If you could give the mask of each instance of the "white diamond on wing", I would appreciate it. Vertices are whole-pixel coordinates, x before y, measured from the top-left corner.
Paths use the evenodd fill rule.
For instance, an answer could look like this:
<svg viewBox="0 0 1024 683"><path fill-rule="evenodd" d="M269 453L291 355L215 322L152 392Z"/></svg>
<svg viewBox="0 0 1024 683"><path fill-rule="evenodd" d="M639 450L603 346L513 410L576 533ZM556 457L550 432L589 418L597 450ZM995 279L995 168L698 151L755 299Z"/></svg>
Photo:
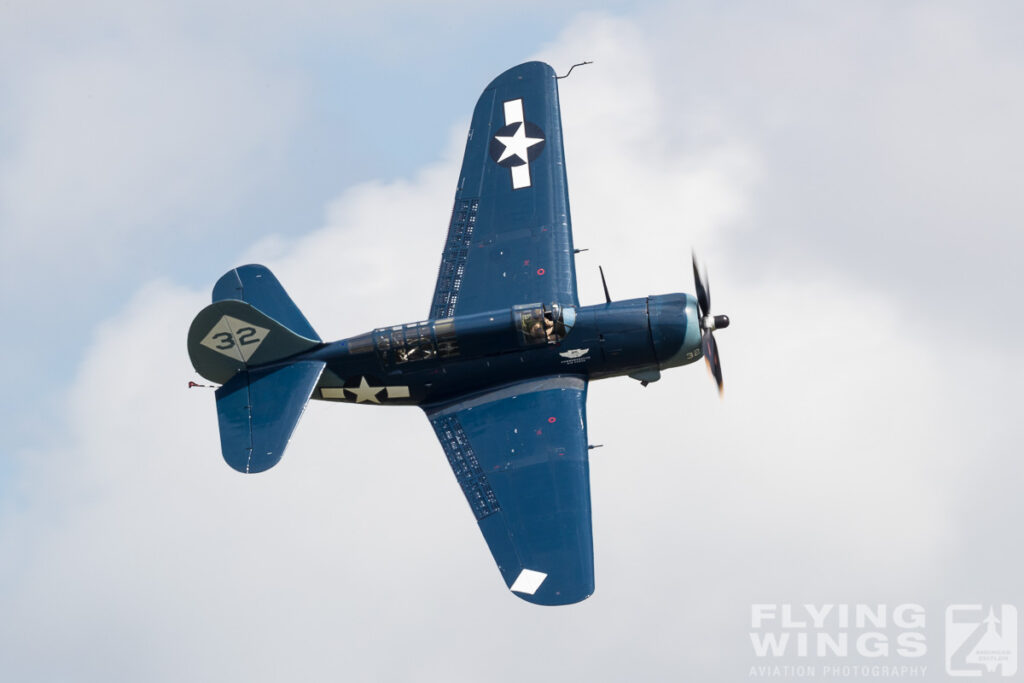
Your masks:
<svg viewBox="0 0 1024 683"><path fill-rule="evenodd" d="M524 162L528 162L528 149L534 145L544 142L544 138L537 138L527 137L525 131L526 127L524 123L520 123L519 127L512 136L495 136L495 139L504 145L505 149L497 161L499 163L513 156L517 156Z"/></svg>

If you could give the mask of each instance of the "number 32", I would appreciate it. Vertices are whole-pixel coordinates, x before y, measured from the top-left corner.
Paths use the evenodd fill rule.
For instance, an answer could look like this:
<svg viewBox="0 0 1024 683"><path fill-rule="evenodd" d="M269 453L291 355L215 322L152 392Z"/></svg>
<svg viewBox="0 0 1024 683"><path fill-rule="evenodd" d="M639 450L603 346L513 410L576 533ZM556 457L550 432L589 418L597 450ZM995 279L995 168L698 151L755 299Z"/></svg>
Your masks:
<svg viewBox="0 0 1024 683"><path fill-rule="evenodd" d="M237 341L238 345L249 345L260 341L256 336L257 333L254 327L244 327L237 330ZM215 347L219 350L226 350L235 347L235 337L229 332L223 332L213 335L213 339L218 340L220 343Z"/></svg>

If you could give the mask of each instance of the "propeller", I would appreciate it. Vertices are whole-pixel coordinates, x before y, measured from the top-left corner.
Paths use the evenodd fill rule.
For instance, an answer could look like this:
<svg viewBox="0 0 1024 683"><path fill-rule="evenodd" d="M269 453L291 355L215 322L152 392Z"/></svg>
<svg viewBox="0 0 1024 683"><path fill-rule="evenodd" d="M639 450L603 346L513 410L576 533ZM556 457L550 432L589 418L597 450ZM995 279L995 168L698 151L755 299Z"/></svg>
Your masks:
<svg viewBox="0 0 1024 683"><path fill-rule="evenodd" d="M720 395L723 391L723 381L720 360L716 341L713 334L714 330L727 328L730 323L729 317L725 315L711 315L710 291L706 269L699 269L696 255L694 252L692 256L694 277L700 314L701 342L702 353L710 371L715 379Z"/></svg>

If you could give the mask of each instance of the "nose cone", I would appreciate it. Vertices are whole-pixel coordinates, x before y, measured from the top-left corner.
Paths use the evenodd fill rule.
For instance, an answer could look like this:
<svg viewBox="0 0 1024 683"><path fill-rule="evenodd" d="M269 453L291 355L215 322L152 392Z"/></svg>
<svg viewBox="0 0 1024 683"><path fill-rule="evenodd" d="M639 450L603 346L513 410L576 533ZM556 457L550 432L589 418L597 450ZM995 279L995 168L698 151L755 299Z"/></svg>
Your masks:
<svg viewBox="0 0 1024 683"><path fill-rule="evenodd" d="M726 315L715 315L714 318L714 329L722 329L727 328L730 324L730 318Z"/></svg>
<svg viewBox="0 0 1024 683"><path fill-rule="evenodd" d="M687 294L672 294L649 297L649 308L652 339L660 369L674 367L696 361L701 358L701 342L700 317L696 298Z"/></svg>

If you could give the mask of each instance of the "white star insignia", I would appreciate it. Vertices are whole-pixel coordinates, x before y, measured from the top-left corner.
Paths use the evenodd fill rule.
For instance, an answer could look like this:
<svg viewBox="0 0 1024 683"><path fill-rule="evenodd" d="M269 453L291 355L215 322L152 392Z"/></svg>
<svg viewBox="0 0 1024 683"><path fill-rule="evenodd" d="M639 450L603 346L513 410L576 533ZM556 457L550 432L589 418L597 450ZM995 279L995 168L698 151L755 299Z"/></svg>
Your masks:
<svg viewBox="0 0 1024 683"><path fill-rule="evenodd" d="M377 395L386 387L373 387L369 386L365 377L361 377L361 384L357 387L345 387L345 390L351 392L354 396L357 403L367 401L380 404Z"/></svg>
<svg viewBox="0 0 1024 683"><path fill-rule="evenodd" d="M544 138L537 138L527 137L525 132L526 124L521 122L515 133L511 136L495 136L495 139L504 145L505 149L497 161L499 163L513 156L517 156L525 163L529 163L528 154L529 148L544 141Z"/></svg>

